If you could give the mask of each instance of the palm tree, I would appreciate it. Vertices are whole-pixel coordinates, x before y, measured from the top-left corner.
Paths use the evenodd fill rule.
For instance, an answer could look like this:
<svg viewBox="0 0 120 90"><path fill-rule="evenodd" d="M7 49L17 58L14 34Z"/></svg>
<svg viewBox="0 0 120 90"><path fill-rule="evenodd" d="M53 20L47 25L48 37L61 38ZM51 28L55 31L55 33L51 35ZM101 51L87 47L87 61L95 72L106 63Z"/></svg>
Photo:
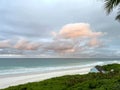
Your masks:
<svg viewBox="0 0 120 90"><path fill-rule="evenodd" d="M113 8L118 7L118 11L117 15L115 19L120 21L120 0L104 0L105 4L105 8L108 14L110 14L113 9Z"/></svg>

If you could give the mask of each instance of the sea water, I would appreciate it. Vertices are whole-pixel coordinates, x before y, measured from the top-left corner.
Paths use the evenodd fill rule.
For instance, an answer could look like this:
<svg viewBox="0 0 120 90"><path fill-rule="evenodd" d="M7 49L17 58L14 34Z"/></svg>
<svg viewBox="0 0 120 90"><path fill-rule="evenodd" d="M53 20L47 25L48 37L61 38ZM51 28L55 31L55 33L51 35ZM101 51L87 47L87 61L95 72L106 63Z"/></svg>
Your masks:
<svg viewBox="0 0 120 90"><path fill-rule="evenodd" d="M61 70L65 69L78 68L82 68L90 66L101 65L113 63L120 63L120 59L118 58L109 58L111 59L107 58L0 58L0 75L16 74L25 73L40 72L45 72L55 70Z"/></svg>

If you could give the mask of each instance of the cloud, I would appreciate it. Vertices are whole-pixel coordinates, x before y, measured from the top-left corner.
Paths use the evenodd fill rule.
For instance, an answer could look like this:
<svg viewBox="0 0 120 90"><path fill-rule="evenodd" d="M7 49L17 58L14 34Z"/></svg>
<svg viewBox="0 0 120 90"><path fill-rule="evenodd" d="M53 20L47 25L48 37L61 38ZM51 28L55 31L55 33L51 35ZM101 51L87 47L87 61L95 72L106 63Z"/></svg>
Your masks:
<svg viewBox="0 0 120 90"><path fill-rule="evenodd" d="M75 51L74 44L73 42L69 41L63 41L61 40L57 41L59 40L54 40L54 41L45 46L44 49L47 51L53 51L55 53L61 53L59 54L64 53L62 54L67 53L73 53Z"/></svg>
<svg viewBox="0 0 120 90"><path fill-rule="evenodd" d="M94 49L99 47L103 44L100 43L102 43L100 39L101 36L105 34L101 32L93 32L89 24L85 23L74 23L72 24L68 24L62 27L62 29L60 29L58 33L52 32L52 34L54 37L49 41L44 42L40 41L34 42L22 37L14 40L14 39L9 40L11 41L7 41L7 40L0 43L1 45L0 47L4 46L5 47L11 48L18 52L18 50L23 52L23 54L31 54L33 53L38 54L53 55L68 56L79 56L87 54L94 50ZM91 47L93 50L90 51Z"/></svg>
<svg viewBox="0 0 120 90"><path fill-rule="evenodd" d="M2 48L11 47L10 40L4 40L0 41L0 48Z"/></svg>
<svg viewBox="0 0 120 90"><path fill-rule="evenodd" d="M54 37L53 41L46 46L45 49L46 50L48 50L49 52L49 50L59 54L60 53L61 55L61 53L65 54L76 53L80 52L78 53L82 53L86 50L89 50L91 48L96 48L102 45L99 39L100 39L101 36L105 34L101 32L93 32L91 29L89 24L85 23L74 23L72 24L68 24L64 26L63 27L58 33L54 32L52 32L52 34Z"/></svg>
<svg viewBox="0 0 120 90"><path fill-rule="evenodd" d="M55 0L55 2L52 0L46 0L48 1L42 0L0 0L0 13L1 11L0 18L0 31L2 36L0 36L0 40L4 40L0 41L0 48L6 47L14 49L14 48L18 50L24 50L28 51L33 50L37 52L38 49L43 49L53 47L53 50L50 50L58 54L60 53L58 52L69 52L73 53L72 50L73 50L75 54L76 52L81 53L84 51L88 51L89 53L89 47L93 49L94 47L97 52L96 48L100 47L103 43L101 40L101 38L103 34L102 32L107 32L109 34L104 36L103 37L102 39L106 40L106 44L107 48L111 47L110 49L116 48L119 49L120 47L119 37L117 37L120 33L119 27L119 23L114 20L114 15L115 17L116 12L112 12L110 16L106 16L102 7L103 3L103 2L96 0L98 1L92 0L94 1L86 0L69 0L69 3L68 0ZM28 38L26 43L24 41L24 45L19 45L19 39L15 41L10 38L14 38L18 36ZM42 38L47 38L51 39L51 43L47 41L44 43L40 41L41 42L33 42L35 41L39 41L39 39L44 39ZM55 38L50 37L50 33L52 29L54 32L52 33L54 37ZM86 22L88 23L73 23L76 22L80 22L78 21ZM69 39L71 40L69 42L74 43L72 45L66 40ZM105 53L109 54L110 53L104 51L100 51L100 53L106 52ZM39 43L42 43L43 47L39 46ZM4 41L10 39L9 43ZM60 43L64 43L64 45L59 46ZM92 27L95 31L92 30L90 25L92 25ZM59 40L57 43L54 39ZM65 38L64 42L61 40ZM68 24L70 22L74 22L70 24ZM61 27L62 25L66 25L62 27L62 29ZM66 48L66 51L62 50ZM94 15L97 13L99 15ZM70 48L69 44L72 46ZM61 29L60 30L57 28L61 28ZM112 40L110 41L112 42L108 41L107 40ZM68 46L70 49L67 49ZM95 53L95 51L92 52ZM28 3L30 4L25 4ZM51 13L53 14L48 14ZM28 41L31 40L33 41ZM46 50L47 53L47 49Z"/></svg>
<svg viewBox="0 0 120 90"><path fill-rule="evenodd" d="M18 40L18 41L14 46L14 48L18 49L27 50L37 50L39 48L40 44L39 43L35 43L28 41L24 39L22 39Z"/></svg>
<svg viewBox="0 0 120 90"><path fill-rule="evenodd" d="M88 43L88 46L93 47L97 47L102 46L102 42L98 39L96 38L91 39Z"/></svg>
<svg viewBox="0 0 120 90"><path fill-rule="evenodd" d="M74 23L72 24L68 24L62 27L62 29L57 33L53 32L53 35L56 36L57 36L57 38L69 39L82 38L89 38L98 37L104 34L101 32L93 32L91 29L89 24L87 23Z"/></svg>

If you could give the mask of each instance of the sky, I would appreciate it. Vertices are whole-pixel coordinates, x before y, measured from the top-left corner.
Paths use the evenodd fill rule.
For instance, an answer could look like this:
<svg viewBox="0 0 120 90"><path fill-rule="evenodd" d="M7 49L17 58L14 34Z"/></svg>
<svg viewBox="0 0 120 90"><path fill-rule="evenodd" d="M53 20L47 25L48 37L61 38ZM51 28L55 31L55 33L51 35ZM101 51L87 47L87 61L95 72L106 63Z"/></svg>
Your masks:
<svg viewBox="0 0 120 90"><path fill-rule="evenodd" d="M109 15L106 14L104 7L104 2L101 0L0 0L0 56L21 56L19 57L26 56L37 57L48 58L52 57L67 58L71 58L102 57L100 58L107 57L120 57L120 26L118 21L115 21L116 11L116 9Z"/></svg>

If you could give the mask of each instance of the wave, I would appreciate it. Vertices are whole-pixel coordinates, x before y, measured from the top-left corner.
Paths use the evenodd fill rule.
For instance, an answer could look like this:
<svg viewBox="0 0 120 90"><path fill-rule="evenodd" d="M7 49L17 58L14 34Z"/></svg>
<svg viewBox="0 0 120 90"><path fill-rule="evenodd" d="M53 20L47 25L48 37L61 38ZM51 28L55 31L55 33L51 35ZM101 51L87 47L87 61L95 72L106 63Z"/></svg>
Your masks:
<svg viewBox="0 0 120 90"><path fill-rule="evenodd" d="M4 69L0 70L0 75L15 74L25 73L36 72L44 72L56 70L62 70L67 69L78 68L93 67L97 65L103 65L115 63L119 63L120 65L120 61L115 60L113 61L99 61L92 63L90 63L82 65L75 65L61 66L47 67L14 67L10 69Z"/></svg>

